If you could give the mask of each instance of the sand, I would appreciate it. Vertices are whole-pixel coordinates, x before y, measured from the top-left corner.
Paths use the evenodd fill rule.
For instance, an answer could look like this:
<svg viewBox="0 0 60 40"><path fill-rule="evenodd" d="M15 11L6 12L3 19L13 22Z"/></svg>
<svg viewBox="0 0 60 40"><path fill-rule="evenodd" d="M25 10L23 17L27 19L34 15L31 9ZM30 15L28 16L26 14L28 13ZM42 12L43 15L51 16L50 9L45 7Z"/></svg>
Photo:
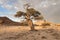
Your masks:
<svg viewBox="0 0 60 40"><path fill-rule="evenodd" d="M35 25L35 29L38 31L30 31L30 27L25 25L23 27L23 25L16 22L11 21L11 20L5 17L1 18L0 19L1 20L3 20L3 22L0 22L3 24L0 24L0 40L60 40L60 24L56 25L58 24L51 23L49 22L45 23L42 21L38 21L34 23ZM8 22L7 23L7 21L8 21ZM17 26L17 24L18 24L18 25ZM42 24L43 24L43 25L42 26Z"/></svg>
<svg viewBox="0 0 60 40"><path fill-rule="evenodd" d="M56 26L46 26L46 28L43 28L43 26L36 26L35 29L39 30L37 31L30 31L30 28L27 26L4 26L6 27L2 26L1 25L0 32L0 40L60 40L60 27Z"/></svg>

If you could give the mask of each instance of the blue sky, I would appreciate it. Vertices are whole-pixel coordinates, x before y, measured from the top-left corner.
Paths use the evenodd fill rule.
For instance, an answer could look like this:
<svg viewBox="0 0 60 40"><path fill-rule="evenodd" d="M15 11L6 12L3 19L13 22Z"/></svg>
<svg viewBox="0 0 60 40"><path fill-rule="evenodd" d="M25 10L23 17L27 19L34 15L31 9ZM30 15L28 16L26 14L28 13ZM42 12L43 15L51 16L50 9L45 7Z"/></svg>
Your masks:
<svg viewBox="0 0 60 40"><path fill-rule="evenodd" d="M60 8L60 0L35 0L37 1L33 0L0 0L0 16L6 16L10 18L11 20L16 21L20 21L22 19L15 18L14 15L16 12L20 10L21 11L25 11L25 10L23 5L27 3L29 3L31 6L32 7L39 11L40 12L41 12L45 19L52 22L59 23L60 23L60 17L59 19L60 15L60 10L59 12ZM38 4L38 5L37 6L37 4Z"/></svg>

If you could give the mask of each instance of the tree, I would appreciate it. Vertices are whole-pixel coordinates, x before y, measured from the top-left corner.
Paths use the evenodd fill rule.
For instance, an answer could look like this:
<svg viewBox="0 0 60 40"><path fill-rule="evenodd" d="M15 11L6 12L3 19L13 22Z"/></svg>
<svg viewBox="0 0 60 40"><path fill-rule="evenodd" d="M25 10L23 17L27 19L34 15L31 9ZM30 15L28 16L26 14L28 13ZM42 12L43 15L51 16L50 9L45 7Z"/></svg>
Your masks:
<svg viewBox="0 0 60 40"><path fill-rule="evenodd" d="M38 15L41 15L41 13L37 11L33 8L28 8L31 7L27 4L24 6L28 6L26 8L26 12L24 12L20 11L16 12L15 17L19 17L24 16L27 22L31 29L31 30L35 30L33 23L30 17L33 16L33 19L42 19L44 18Z"/></svg>

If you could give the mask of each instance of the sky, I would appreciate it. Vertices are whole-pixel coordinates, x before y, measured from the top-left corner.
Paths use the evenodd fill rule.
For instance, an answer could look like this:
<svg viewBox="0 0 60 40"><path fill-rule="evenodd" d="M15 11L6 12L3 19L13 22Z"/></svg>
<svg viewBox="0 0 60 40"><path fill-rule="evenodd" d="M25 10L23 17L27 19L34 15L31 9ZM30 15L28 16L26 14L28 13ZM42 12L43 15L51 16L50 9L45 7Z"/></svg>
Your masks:
<svg viewBox="0 0 60 40"><path fill-rule="evenodd" d="M0 16L6 16L10 18L11 20L16 21L20 21L21 19L22 18L18 19L20 18L16 18L15 19L14 14L16 14L17 11L25 11L24 6L24 4L28 3L30 6L30 7L34 8L40 12L41 12L45 19L48 21L56 23L60 23L60 17L59 19L60 15L60 0L0 0Z"/></svg>

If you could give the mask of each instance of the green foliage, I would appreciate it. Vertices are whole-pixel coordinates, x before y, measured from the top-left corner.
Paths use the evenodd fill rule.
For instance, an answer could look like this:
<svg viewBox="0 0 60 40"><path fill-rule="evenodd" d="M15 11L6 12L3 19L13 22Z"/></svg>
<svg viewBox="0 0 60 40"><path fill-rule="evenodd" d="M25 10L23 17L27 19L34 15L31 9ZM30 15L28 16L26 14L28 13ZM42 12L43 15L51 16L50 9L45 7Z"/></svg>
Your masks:
<svg viewBox="0 0 60 40"><path fill-rule="evenodd" d="M41 15L41 13L40 13L34 9L32 8L28 9L28 10L31 14L30 15L35 17L39 15Z"/></svg>
<svg viewBox="0 0 60 40"><path fill-rule="evenodd" d="M21 11L17 11L19 12L15 12L17 13L13 16L17 17L21 17L21 16L25 15L25 13Z"/></svg>
<svg viewBox="0 0 60 40"><path fill-rule="evenodd" d="M34 17L33 19L38 20L44 19L40 12L35 10L34 8L31 8L27 9L27 12L31 13L29 14L26 13L21 11L16 12L15 17L18 17L30 15Z"/></svg>

